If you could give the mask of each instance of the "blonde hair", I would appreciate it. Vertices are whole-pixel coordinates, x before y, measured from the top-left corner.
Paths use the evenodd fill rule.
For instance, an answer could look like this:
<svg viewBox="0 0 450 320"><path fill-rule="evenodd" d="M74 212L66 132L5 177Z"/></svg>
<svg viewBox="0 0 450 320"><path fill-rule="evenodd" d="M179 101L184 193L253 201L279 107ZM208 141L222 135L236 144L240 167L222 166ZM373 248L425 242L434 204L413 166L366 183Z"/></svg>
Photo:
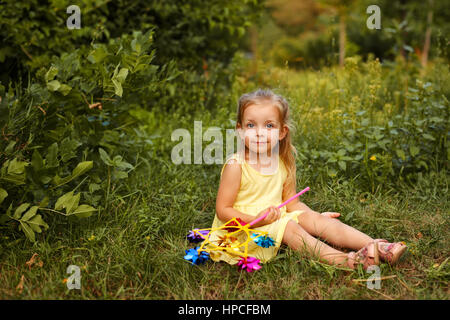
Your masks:
<svg viewBox="0 0 450 320"><path fill-rule="evenodd" d="M295 156L297 155L297 151L291 142L291 133L296 129L290 117L289 105L286 99L280 95L276 94L269 89L257 89L259 90L244 94L240 97L238 103L236 129L238 125L243 128L242 122L245 109L250 106L264 100L272 102L274 106L275 106L279 109L281 125L287 125L289 130L284 138L279 142L279 156L283 161L287 170L287 178L283 186L283 201L287 199L288 194L285 194L284 190L292 190L296 191L296 169Z"/></svg>

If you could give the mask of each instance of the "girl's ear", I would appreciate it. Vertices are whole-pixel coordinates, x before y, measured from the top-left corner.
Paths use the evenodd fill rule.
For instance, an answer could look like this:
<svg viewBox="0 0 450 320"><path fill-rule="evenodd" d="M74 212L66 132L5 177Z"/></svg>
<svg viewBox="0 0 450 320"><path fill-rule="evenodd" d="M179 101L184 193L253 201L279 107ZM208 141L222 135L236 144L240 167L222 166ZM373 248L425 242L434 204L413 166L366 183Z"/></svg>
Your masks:
<svg viewBox="0 0 450 320"><path fill-rule="evenodd" d="M287 125L283 125L282 128L279 133L279 141L280 141L285 138L285 137L289 131L289 129Z"/></svg>

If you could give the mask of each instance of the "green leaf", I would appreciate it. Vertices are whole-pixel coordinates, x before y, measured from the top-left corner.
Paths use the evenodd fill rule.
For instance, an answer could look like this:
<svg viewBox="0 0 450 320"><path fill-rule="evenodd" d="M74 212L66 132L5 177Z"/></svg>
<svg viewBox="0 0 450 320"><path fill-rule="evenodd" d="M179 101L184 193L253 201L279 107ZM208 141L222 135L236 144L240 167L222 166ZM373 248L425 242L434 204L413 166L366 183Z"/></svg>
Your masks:
<svg viewBox="0 0 450 320"><path fill-rule="evenodd" d="M69 94L69 93L72 89L72 87L69 87L71 86L65 84L61 84L59 88L57 90L65 96Z"/></svg>
<svg viewBox="0 0 450 320"><path fill-rule="evenodd" d="M418 153L419 155L420 149L418 147L414 146L410 146L409 150L412 157L415 157Z"/></svg>
<svg viewBox="0 0 450 320"><path fill-rule="evenodd" d="M41 232L41 226L45 228L46 229L48 229L48 224L44 222L41 216L42 215L37 215L27 222L31 228L35 231L39 233Z"/></svg>
<svg viewBox="0 0 450 320"><path fill-rule="evenodd" d="M60 151L61 159L64 163L71 159L75 157L76 157L76 152L77 148L82 144L76 140L67 137L61 141L59 151Z"/></svg>
<svg viewBox="0 0 450 320"><path fill-rule="evenodd" d="M15 158L9 163L8 170L8 174L12 174L19 175L25 172L25 167L26 166L30 165L26 162L22 161L18 161L17 158Z"/></svg>
<svg viewBox="0 0 450 320"><path fill-rule="evenodd" d="M123 171L118 170L114 170L113 175L115 179L123 179L128 178L128 173Z"/></svg>
<svg viewBox="0 0 450 320"><path fill-rule="evenodd" d="M51 182L52 178L52 177L44 175L42 175L42 177L41 175L39 179L43 184L47 184Z"/></svg>
<svg viewBox="0 0 450 320"><path fill-rule="evenodd" d="M41 201L39 204L39 207L43 208L47 207L47 206L49 203L49 197L45 196Z"/></svg>
<svg viewBox="0 0 450 320"><path fill-rule="evenodd" d="M90 193L94 193L96 191L101 189L100 185L95 183L91 183L90 185L89 183L89 191Z"/></svg>
<svg viewBox="0 0 450 320"><path fill-rule="evenodd" d="M119 72L115 77L120 83L124 83L129 71L127 68L121 68Z"/></svg>
<svg viewBox="0 0 450 320"><path fill-rule="evenodd" d="M61 87L61 83L57 80L53 80L47 83L47 88L51 91L56 91Z"/></svg>
<svg viewBox="0 0 450 320"><path fill-rule="evenodd" d="M420 168L421 166L423 167L427 170L428 170L428 166L425 161L421 160L418 162Z"/></svg>
<svg viewBox="0 0 450 320"><path fill-rule="evenodd" d="M99 152L101 160L107 165L112 167L113 163L107 152L104 150L105 149L99 148Z"/></svg>
<svg viewBox="0 0 450 320"><path fill-rule="evenodd" d="M35 232L40 233L42 232L42 230L39 225L35 224L30 224L32 223L27 222L27 225L29 225L31 229Z"/></svg>
<svg viewBox="0 0 450 320"><path fill-rule="evenodd" d="M8 153L12 153L14 149L14 147L16 143L16 141L10 141L8 145L5 149L5 152Z"/></svg>
<svg viewBox="0 0 450 320"><path fill-rule="evenodd" d="M93 161L86 161L79 163L73 171L72 174L72 179L74 179L79 176L92 169L93 165Z"/></svg>
<svg viewBox="0 0 450 320"><path fill-rule="evenodd" d="M58 199L55 205L55 210L61 210L65 208L66 210L66 214L68 215L72 214L74 210L78 207L78 204L80 199L81 193L74 195L74 191L72 191L65 194L59 198Z"/></svg>
<svg viewBox="0 0 450 320"><path fill-rule="evenodd" d="M17 207L13 216L14 219L19 219L21 217L22 213L26 211L30 205L30 203L22 203L18 208Z"/></svg>
<svg viewBox="0 0 450 320"><path fill-rule="evenodd" d="M131 43L131 47L133 51L137 51L135 52L140 53L141 51L141 45L142 44L138 43L138 39L133 39Z"/></svg>
<svg viewBox="0 0 450 320"><path fill-rule="evenodd" d="M3 176L7 174L7 169L9 165L10 161L8 160L6 160L3 164L1 169L0 170L0 176Z"/></svg>
<svg viewBox="0 0 450 320"><path fill-rule="evenodd" d="M92 63L98 63L104 60L104 58L108 56L108 53L103 46L101 46L95 49L96 50L91 51L87 59Z"/></svg>
<svg viewBox="0 0 450 320"><path fill-rule="evenodd" d="M32 158L31 164L33 168L36 172L42 169L44 164L43 162L43 158L42 157L37 149L35 149L33 153Z"/></svg>
<svg viewBox="0 0 450 320"><path fill-rule="evenodd" d="M19 221L20 222L20 226L22 230L30 241L35 242L35 234L34 232L29 225L25 222Z"/></svg>
<svg viewBox="0 0 450 320"><path fill-rule="evenodd" d="M396 149L396 152L397 156L403 160L407 159L406 158L406 156L403 150L400 149Z"/></svg>
<svg viewBox="0 0 450 320"><path fill-rule="evenodd" d="M122 85L121 84L118 80L114 79L112 79L113 85L114 85L115 93L117 96L122 97L123 91Z"/></svg>
<svg viewBox="0 0 450 320"><path fill-rule="evenodd" d="M113 83L114 89L115 87L115 94L121 97L122 97L123 91L122 85L124 82L128 74L128 69L126 68L121 68L118 72L119 65L117 65L114 71L114 73L111 79Z"/></svg>
<svg viewBox="0 0 450 320"><path fill-rule="evenodd" d="M85 161L80 163L76 166L76 167L72 172L72 174L62 179L57 175L54 177L53 182L55 186L52 188L55 188L65 184L69 182L88 171L93 167L93 161Z"/></svg>
<svg viewBox="0 0 450 320"><path fill-rule="evenodd" d="M337 172L332 168L331 167L328 171L328 176L333 177L335 177L337 174Z"/></svg>
<svg viewBox="0 0 450 320"><path fill-rule="evenodd" d="M95 208L88 205L81 205L71 214L73 214L80 218L83 218L91 216L94 211L98 211Z"/></svg>
<svg viewBox="0 0 450 320"><path fill-rule="evenodd" d="M20 220L23 221L28 221L30 219L34 216L35 216L39 207L37 206L33 206L26 212Z"/></svg>
<svg viewBox="0 0 450 320"><path fill-rule="evenodd" d="M65 203L66 207L66 214L71 214L74 209L78 207L79 202L81 194L82 193L78 193L71 198Z"/></svg>
<svg viewBox="0 0 450 320"><path fill-rule="evenodd" d="M0 188L0 205L8 195L7 191L2 188Z"/></svg>
<svg viewBox="0 0 450 320"><path fill-rule="evenodd" d="M54 79L58 72L58 69L56 67L52 66L51 66L45 75L45 81L48 82Z"/></svg>
<svg viewBox="0 0 450 320"><path fill-rule="evenodd" d="M338 164L341 169L345 171L346 169L346 162L342 161L338 161Z"/></svg>
<svg viewBox="0 0 450 320"><path fill-rule="evenodd" d="M58 150L58 146L56 142L55 141L47 150L47 152L45 164L47 168L51 168L56 167L59 165L59 162L57 158Z"/></svg>
<svg viewBox="0 0 450 320"><path fill-rule="evenodd" d="M423 134L423 137L428 140L435 141L435 139L432 135L428 134L424 133L426 134Z"/></svg>
<svg viewBox="0 0 450 320"><path fill-rule="evenodd" d="M64 207L65 209L66 203L68 203L73 197L73 195L74 191L70 191L57 199L54 209L57 210L62 210Z"/></svg>

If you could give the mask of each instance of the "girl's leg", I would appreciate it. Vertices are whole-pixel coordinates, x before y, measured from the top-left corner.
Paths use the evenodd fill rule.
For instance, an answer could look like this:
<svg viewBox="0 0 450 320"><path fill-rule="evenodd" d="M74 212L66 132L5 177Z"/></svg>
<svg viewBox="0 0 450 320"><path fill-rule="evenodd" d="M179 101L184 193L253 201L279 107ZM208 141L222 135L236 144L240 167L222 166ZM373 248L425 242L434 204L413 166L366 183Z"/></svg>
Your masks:
<svg viewBox="0 0 450 320"><path fill-rule="evenodd" d="M296 222L292 220L290 220L287 225L283 237L283 243L288 245L291 248L295 250L301 251L305 250L311 254L319 256L320 259L326 263L334 265L338 265L348 267L348 255L331 247L312 236Z"/></svg>
<svg viewBox="0 0 450 320"><path fill-rule="evenodd" d="M312 211L310 212L304 212L298 216L298 224L310 234L314 236L319 237L332 244L340 247L358 250L362 248L374 240L374 239L358 230L343 223L337 219L327 217Z"/></svg>

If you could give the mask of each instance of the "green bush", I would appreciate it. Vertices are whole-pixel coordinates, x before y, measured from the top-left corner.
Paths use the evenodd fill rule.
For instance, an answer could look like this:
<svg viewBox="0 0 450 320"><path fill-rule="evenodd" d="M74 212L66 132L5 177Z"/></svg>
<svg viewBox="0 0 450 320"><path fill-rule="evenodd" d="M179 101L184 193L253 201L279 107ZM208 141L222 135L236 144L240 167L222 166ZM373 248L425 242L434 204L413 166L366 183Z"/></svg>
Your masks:
<svg viewBox="0 0 450 320"><path fill-rule="evenodd" d="M136 32L106 44L94 44L87 56L75 51L69 54L64 53L45 71L41 70L36 74L40 81L29 85L24 91L10 87L6 95L1 91L0 122L4 139L0 143L2 152L1 157L0 188L3 213L1 223L18 223L30 240L35 240L34 232L41 232L40 227L48 227L38 212L45 217L49 214L56 213L67 216L87 217L97 210L93 206L102 209L103 204L108 202L112 186L127 178L137 164L139 154L149 149L148 143L129 133L128 123L136 121L132 114L138 107L139 101L151 96L154 91L162 92L167 90L167 83L179 74L173 63L162 66L153 65L154 50L151 46L153 31L144 33ZM87 203L80 205L80 200ZM31 224L36 220L37 225Z"/></svg>
<svg viewBox="0 0 450 320"><path fill-rule="evenodd" d="M76 49L83 51L89 50L89 46L92 41L105 43L124 34L129 34L136 30L146 30L153 27L155 31L153 46L156 51L155 62L158 66L166 64L175 59L180 69L199 74L203 74L205 66L225 68L231 61L246 30L259 15L262 6L259 0L235 0L224 2L220 0L210 0L207 6L202 0L187 0L183 1L173 0L139 0L135 1L123 0L114 1L104 0L83 0L76 3L81 9L81 29L68 30L65 23L69 16L66 12L67 7L75 3L68 1L43 1L33 0L22 2L7 0L0 3L0 37L2 44L0 51L0 68L5 70L0 79L4 83L13 80L18 80L20 75L26 76L28 69L35 70L48 65L54 55L58 56L65 52L70 52Z"/></svg>
<svg viewBox="0 0 450 320"><path fill-rule="evenodd" d="M17 226L31 240L63 216L72 219L87 217L97 211L107 212L113 200L139 191L139 181L128 179L142 163L149 165L149 157L167 156L170 143L161 137L172 126L178 125L184 117L230 102L229 91L237 72L233 61L238 44L246 29L257 16L261 4L257 1L213 1L206 7L202 1L195 0L183 1L101 1L85 0L80 2L82 29L69 31L66 26L68 1L43 3L33 0L25 3L9 1L0 3L0 37L3 45L0 51L0 67L6 70L0 77L0 126L2 134L0 145L0 227L10 231ZM167 124L167 115L174 116Z"/></svg>

